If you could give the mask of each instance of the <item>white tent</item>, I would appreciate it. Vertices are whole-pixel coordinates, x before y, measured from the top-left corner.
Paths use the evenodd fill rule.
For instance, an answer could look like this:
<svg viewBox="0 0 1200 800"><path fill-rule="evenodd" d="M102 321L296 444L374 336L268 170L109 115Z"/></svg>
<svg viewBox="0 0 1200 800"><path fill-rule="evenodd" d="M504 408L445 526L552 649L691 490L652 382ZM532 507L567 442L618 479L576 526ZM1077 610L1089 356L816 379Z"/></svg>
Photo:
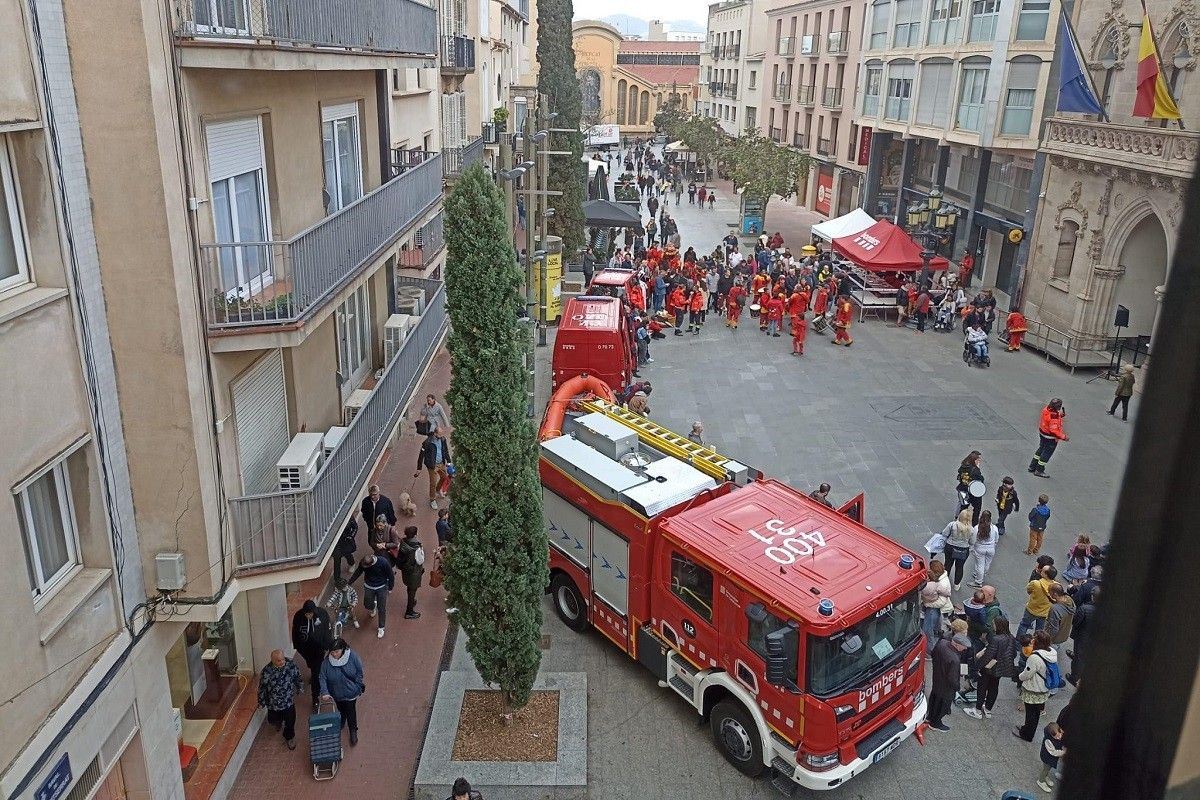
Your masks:
<svg viewBox="0 0 1200 800"><path fill-rule="evenodd" d="M675 141L675 142L668 144L664 147L664 152L689 152L688 147L681 141Z"/></svg>
<svg viewBox="0 0 1200 800"><path fill-rule="evenodd" d="M812 226L811 233L815 236L826 241L858 233L874 225L878 221L861 208L857 208L847 214Z"/></svg>

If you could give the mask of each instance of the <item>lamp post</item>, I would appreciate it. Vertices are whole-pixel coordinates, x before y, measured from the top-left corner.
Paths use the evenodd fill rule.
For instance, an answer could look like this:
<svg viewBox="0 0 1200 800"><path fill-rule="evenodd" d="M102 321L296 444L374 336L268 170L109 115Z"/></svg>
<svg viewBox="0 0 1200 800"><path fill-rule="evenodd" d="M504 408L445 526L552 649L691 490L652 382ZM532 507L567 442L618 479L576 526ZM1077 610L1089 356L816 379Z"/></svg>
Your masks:
<svg viewBox="0 0 1200 800"><path fill-rule="evenodd" d="M920 277L918 283L918 291L924 291L929 277L931 259L936 256L941 237L954 229L960 212L953 204L942 201L942 191L938 188L933 188L925 201L910 204L906 211L906 226L910 235L922 245L923 249L921 254L922 262Z"/></svg>

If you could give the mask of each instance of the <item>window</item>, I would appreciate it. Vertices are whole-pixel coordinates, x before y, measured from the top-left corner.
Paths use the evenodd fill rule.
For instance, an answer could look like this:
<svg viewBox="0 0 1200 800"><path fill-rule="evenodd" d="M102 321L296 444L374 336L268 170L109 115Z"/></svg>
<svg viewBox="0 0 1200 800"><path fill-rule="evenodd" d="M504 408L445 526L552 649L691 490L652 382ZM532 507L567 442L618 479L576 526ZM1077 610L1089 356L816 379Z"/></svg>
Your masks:
<svg viewBox="0 0 1200 800"><path fill-rule="evenodd" d="M67 466L67 457L63 456L54 464L27 480L14 491L25 548L26 563L34 598L43 597L66 579L80 563L78 541Z"/></svg>
<svg viewBox="0 0 1200 800"><path fill-rule="evenodd" d="M985 95L985 89L989 70L986 66L978 67L972 67L964 64L961 80L956 125L958 129L979 132L982 124Z"/></svg>
<svg viewBox="0 0 1200 800"><path fill-rule="evenodd" d="M869 45L869 49L882 49L886 47L890 24L891 12L891 0L886 0L882 2L873 3Z"/></svg>
<svg viewBox="0 0 1200 800"><path fill-rule="evenodd" d="M923 62L920 66L920 75L917 104L914 122L920 124L943 128L948 126L950 113L950 106L946 99L953 95L953 63L948 60L931 60Z"/></svg>
<svg viewBox="0 0 1200 800"><path fill-rule="evenodd" d="M364 377L370 366L371 354L371 324L368 286L364 283L338 307L336 314L338 345L339 371L343 381L343 394L347 394L357 388L360 379Z"/></svg>
<svg viewBox="0 0 1200 800"><path fill-rule="evenodd" d="M671 591L686 605L698 614L707 622L712 622L713 576L709 570L691 561L679 553L671 552Z"/></svg>
<svg viewBox="0 0 1200 800"><path fill-rule="evenodd" d="M916 47L919 43L920 25L920 17L923 0L896 0L895 23L893 41L893 47L898 48Z"/></svg>
<svg viewBox="0 0 1200 800"><path fill-rule="evenodd" d="M1019 41L1040 41L1045 39L1048 26L1050 0L1023 0L1017 24L1015 39Z"/></svg>
<svg viewBox="0 0 1200 800"><path fill-rule="evenodd" d="M1041 70L1041 61L1035 58L1017 58L1009 66L1009 73L1000 132L1004 135L1027 136L1031 131L1038 78Z"/></svg>
<svg viewBox="0 0 1200 800"><path fill-rule="evenodd" d="M245 0L193 0L194 19L197 30L202 32L226 34L249 34L248 15Z"/></svg>
<svg viewBox="0 0 1200 800"><path fill-rule="evenodd" d="M0 134L0 291L28 282L29 276L24 230L15 175L8 146L8 137Z"/></svg>
<svg viewBox="0 0 1200 800"><path fill-rule="evenodd" d="M994 159L990 162L984 203L1019 214L1023 214L1028 204L1029 188L1032 176L1032 169L1011 160Z"/></svg>
<svg viewBox="0 0 1200 800"><path fill-rule="evenodd" d="M322 131L325 182L324 197L326 213L330 214L348 205L362 196L361 151L359 141L359 127L357 103L339 106L322 108L323 122Z"/></svg>
<svg viewBox="0 0 1200 800"><path fill-rule="evenodd" d="M752 90L756 88L756 81L757 73L755 70L751 70L749 75L748 88Z"/></svg>
<svg viewBox="0 0 1200 800"><path fill-rule="evenodd" d="M882 66L867 66L864 89L863 112L864 116L878 116L880 96L882 92L882 82L883 70Z"/></svg>
<svg viewBox="0 0 1200 800"><path fill-rule="evenodd" d="M972 0L971 15L968 37L968 42L984 42L993 40L1001 0Z"/></svg>
<svg viewBox="0 0 1200 800"><path fill-rule="evenodd" d="M910 102L915 65L910 63L893 63L889 65L886 102L884 115L886 119L902 121L907 121L909 117Z"/></svg>
<svg viewBox="0 0 1200 800"><path fill-rule="evenodd" d="M789 623L766 610L764 606L757 602L748 606L746 612L748 626L746 639L748 647L762 658L765 664L767 658L767 638L770 634L789 628ZM787 650L788 659L786 673L788 678L793 685L797 683L797 664L798 648L794 647Z"/></svg>
<svg viewBox="0 0 1200 800"><path fill-rule="evenodd" d="M271 239L266 190L265 165L260 118L254 118L209 124L206 128L210 177L211 201L216 243L230 246L218 248L222 290L231 296L255 294L273 280L270 247L260 244Z"/></svg>
<svg viewBox="0 0 1200 800"><path fill-rule="evenodd" d="M1069 279L1075 254L1076 246L1079 234L1079 225L1071 220L1066 220L1061 223L1060 235L1053 264L1051 277L1058 279Z"/></svg>
<svg viewBox="0 0 1200 800"><path fill-rule="evenodd" d="M960 26L962 14L963 0L933 0L932 5L928 41L929 45L949 45L957 44L960 39Z"/></svg>
<svg viewBox="0 0 1200 800"><path fill-rule="evenodd" d="M921 613L918 595L914 593L898 601L846 630L826 638L810 636L808 640L808 688L813 695L828 697L844 689L858 684L865 676L881 674L883 662L893 664L906 653L908 648L919 637Z"/></svg>

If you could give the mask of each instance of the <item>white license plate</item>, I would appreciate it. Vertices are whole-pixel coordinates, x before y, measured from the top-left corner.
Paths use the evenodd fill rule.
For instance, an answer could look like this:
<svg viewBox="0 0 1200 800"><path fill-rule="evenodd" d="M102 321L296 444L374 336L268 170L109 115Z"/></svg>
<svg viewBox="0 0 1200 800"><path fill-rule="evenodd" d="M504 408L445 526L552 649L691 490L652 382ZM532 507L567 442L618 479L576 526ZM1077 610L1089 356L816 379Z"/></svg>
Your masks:
<svg viewBox="0 0 1200 800"><path fill-rule="evenodd" d="M873 763L877 763L885 758L899 746L903 741L903 739L896 739L876 752L873 757Z"/></svg>

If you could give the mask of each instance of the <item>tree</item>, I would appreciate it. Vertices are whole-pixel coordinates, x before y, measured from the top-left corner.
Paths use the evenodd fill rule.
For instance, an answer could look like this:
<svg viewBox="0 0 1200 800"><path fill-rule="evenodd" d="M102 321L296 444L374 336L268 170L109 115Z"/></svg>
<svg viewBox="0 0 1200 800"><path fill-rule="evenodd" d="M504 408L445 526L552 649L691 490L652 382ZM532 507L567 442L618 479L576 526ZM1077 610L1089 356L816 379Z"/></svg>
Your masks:
<svg viewBox="0 0 1200 800"><path fill-rule="evenodd" d="M538 94L546 98L550 112L558 115L551 118L549 127L570 131L552 134L549 142L550 150L570 154L549 157L548 184L549 190L562 192L548 200L555 212L548 225L549 232L563 239L564 260L583 245L584 216L582 207L587 174L583 162L583 136L581 132L582 100L579 80L576 73L572 32L573 0L539 0L537 11Z"/></svg>
<svg viewBox="0 0 1200 800"><path fill-rule="evenodd" d="M688 118L688 113L681 111L681 100L678 94L671 94L667 101L655 115L653 121L656 131L663 133L667 136L669 141L677 140L684 124Z"/></svg>
<svg viewBox="0 0 1200 800"><path fill-rule="evenodd" d="M483 680L500 687L511 709L526 705L540 664L541 600L547 581L548 545L542 522L535 433L526 413L524 358L531 345L528 327L518 321L523 277L506 232L504 203L498 188L479 163L463 172L446 201L446 296L452 327L449 343L453 371L448 398L454 413L453 451L457 473L451 487L451 521L457 538L444 567L451 604L459 609L458 619L468 637L467 648Z"/></svg>
<svg viewBox="0 0 1200 800"><path fill-rule="evenodd" d="M710 174L715 173L715 165L719 159L729 137L720 126L719 122L716 118L697 115L691 115L684 120L679 130L679 138L692 152L696 153L699 161L711 166Z"/></svg>
<svg viewBox="0 0 1200 800"><path fill-rule="evenodd" d="M721 151L721 160L734 185L747 199L759 201L765 213L768 200L775 195L786 198L794 194L799 184L807 179L809 164L808 156L786 147L779 146L767 137L755 133L729 139Z"/></svg>

